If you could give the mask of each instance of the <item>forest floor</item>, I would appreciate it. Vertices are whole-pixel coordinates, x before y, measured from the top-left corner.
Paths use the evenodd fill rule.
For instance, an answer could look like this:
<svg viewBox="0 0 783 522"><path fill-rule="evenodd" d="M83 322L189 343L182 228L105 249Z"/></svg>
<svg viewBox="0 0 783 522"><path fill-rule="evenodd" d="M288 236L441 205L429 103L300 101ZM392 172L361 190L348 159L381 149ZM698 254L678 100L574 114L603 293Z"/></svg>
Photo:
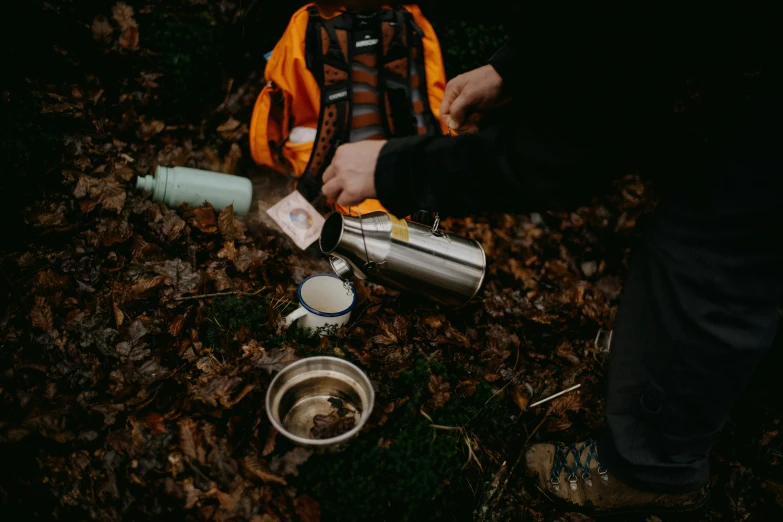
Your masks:
<svg viewBox="0 0 783 522"><path fill-rule="evenodd" d="M0 507L27 519L92 520L106 521L167 519L270 522L280 520L590 520L582 515L553 511L523 484L522 468L513 466L525 444L553 440L571 441L599 436L602 425L605 351L595 341L599 331L611 328L632 244L656 202L652 189L632 174L591 204L564 214L488 215L443 220L448 232L481 241L488 258L487 280L480 294L462 310L446 310L421 299L357 280L359 303L348 326L324 339L284 329L281 319L291 307L297 284L310 274L330 271L327 262L299 250L263 212L292 188L289 180L254 166L248 152L247 124L262 82L259 73L224 79L219 103L178 107L176 117L160 107L164 89L173 89L144 30L163 32L154 12L119 3L79 21L84 34L74 40L90 58L60 47L62 66L79 72L57 81L30 84L39 112L64 129L62 160L53 189L25 209L25 238L0 252L4 295L0 332ZM367 372L376 390L376 408L359 437L340 453L321 455L291 444L271 427L263 401L272 376L290 362L317 354L347 358ZM696 520L783 520L781 406L772 391L776 377L773 363L765 365L731 417L714 453L711 504ZM256 202L247 217L210 208L169 208L134 190L136 176L151 174L156 164L182 165L246 176L253 180ZM528 404L577 384L582 388L532 409ZM212 16L235 20L238 14L223 10Z"/></svg>

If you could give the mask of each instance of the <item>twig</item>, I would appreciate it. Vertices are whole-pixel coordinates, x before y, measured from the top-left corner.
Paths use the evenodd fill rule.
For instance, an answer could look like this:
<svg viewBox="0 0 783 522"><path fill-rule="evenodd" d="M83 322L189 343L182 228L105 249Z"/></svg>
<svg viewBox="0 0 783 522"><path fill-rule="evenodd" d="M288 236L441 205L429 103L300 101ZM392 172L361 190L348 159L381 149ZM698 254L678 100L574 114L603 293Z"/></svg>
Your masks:
<svg viewBox="0 0 783 522"><path fill-rule="evenodd" d="M544 416L544 417L534 429L528 436L526 439L525 443L526 445L529 441L542 426L544 423L548 418L548 414Z"/></svg>
<svg viewBox="0 0 783 522"><path fill-rule="evenodd" d="M494 397L500 393L507 387L514 382L517 378L524 370L521 370L500 389L491 396L484 404L485 407ZM480 412L482 410L479 410L479 414Z"/></svg>
<svg viewBox="0 0 783 522"><path fill-rule="evenodd" d="M469 435L463 426L447 426L434 424L430 416L425 413L423 409L419 409L421 414L431 422L430 427L434 429L448 431L458 431L462 437L468 448L469 456L468 454L468 459L463 467L467 466L471 460L475 460L481 472L483 472L483 467L473 450Z"/></svg>
<svg viewBox="0 0 783 522"><path fill-rule="evenodd" d="M539 405L570 392L575 390L581 387L581 383L576 385L572 387L557 393L534 403L529 406L531 408Z"/></svg>
<svg viewBox="0 0 783 522"><path fill-rule="evenodd" d="M540 486L536 485L536 487L551 503L552 501L552 500L543 489L540 488Z"/></svg>
<svg viewBox="0 0 783 522"><path fill-rule="evenodd" d="M265 286L258 290L253 292L236 291L232 291L212 293L201 294L189 296L178 296L173 299L179 301L183 301L188 300L222 296L231 295L243 295L252 296L257 295L269 287Z"/></svg>
<svg viewBox="0 0 783 522"><path fill-rule="evenodd" d="M352 323L346 330L346 334L357 325L359 320L367 310L370 306L370 304L368 304L368 305L364 307L358 315L353 319Z"/></svg>
<svg viewBox="0 0 783 522"><path fill-rule="evenodd" d="M462 431L463 428L458 426L448 426L432 424L429 426L434 429L444 430L449 431Z"/></svg>
<svg viewBox="0 0 783 522"><path fill-rule="evenodd" d="M466 475L465 478L468 483L470 488L473 493L475 499L476 493L476 492L472 485Z"/></svg>
<svg viewBox="0 0 783 522"><path fill-rule="evenodd" d="M469 454L468 459L461 469L463 469L469 464L471 460L475 460L481 472L483 473L483 467L477 457L473 451L471 442L469 437L467 433L464 429L460 428L465 442L468 447Z"/></svg>

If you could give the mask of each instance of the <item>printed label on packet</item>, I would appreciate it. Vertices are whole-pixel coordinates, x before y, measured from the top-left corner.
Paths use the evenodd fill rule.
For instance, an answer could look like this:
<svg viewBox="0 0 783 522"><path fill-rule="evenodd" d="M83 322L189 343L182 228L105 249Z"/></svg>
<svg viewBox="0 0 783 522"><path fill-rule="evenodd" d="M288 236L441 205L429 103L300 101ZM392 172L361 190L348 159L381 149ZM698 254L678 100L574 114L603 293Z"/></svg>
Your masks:
<svg viewBox="0 0 783 522"><path fill-rule="evenodd" d="M267 213L295 243L300 249L305 250L320 237L321 230L325 220L317 211L302 195L299 191L294 191L267 210Z"/></svg>

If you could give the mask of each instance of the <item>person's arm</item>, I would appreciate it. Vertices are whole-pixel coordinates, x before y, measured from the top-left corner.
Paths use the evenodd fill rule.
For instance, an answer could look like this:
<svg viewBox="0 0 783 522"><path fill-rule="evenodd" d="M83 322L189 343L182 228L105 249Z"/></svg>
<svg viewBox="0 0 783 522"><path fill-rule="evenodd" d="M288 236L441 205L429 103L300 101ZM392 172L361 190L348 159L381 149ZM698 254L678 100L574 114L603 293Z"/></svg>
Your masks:
<svg viewBox="0 0 783 522"><path fill-rule="evenodd" d="M480 211L530 211L572 208L586 202L616 176L632 172L628 160L633 142L632 115L628 108L625 85L620 75L629 70L615 67L608 52L599 53L600 61L589 59L591 50L605 50L608 46L569 52L570 45L542 56L540 49L521 54L519 47L530 48L529 40L519 38L508 41L488 62L502 79L502 88L491 89L484 83L492 71L470 78L452 105L459 105L464 117L464 107L482 107L511 94L513 103L496 110L506 112L505 123L475 133L452 136L424 136L391 140L381 149L375 172L375 189L382 204L396 215L404 215L421 207L448 214L464 214ZM456 101L467 92L466 100ZM480 94L491 92L485 100Z"/></svg>
<svg viewBox="0 0 783 522"><path fill-rule="evenodd" d="M511 93L516 85L516 65L513 36L490 58L489 63L503 79L503 90Z"/></svg>
<svg viewBox="0 0 783 522"><path fill-rule="evenodd" d="M433 209L444 214L453 215L484 211L529 211L572 208L587 200L609 180L623 172L617 158L613 158L608 144L586 139L583 145L571 145L555 136L549 137L523 124L514 121L476 133L453 137L441 136L424 136L390 140L382 148L375 168L375 190L381 203L395 215L407 215L420 208Z"/></svg>
<svg viewBox="0 0 783 522"><path fill-rule="evenodd" d="M448 83L442 113L460 136L418 136L370 144L356 143L341 145L324 176L324 192L346 204L368 197L377 197L386 209L400 217L422 208L453 215L484 211L522 212L574 208L605 186L605 182L633 170L629 162L642 120L633 106L647 97L640 91L645 65L619 53L617 43L609 34L598 40L589 26L589 34L580 34L570 28L557 32L558 38L543 39L554 32L541 29L515 41L492 58L494 63L459 76ZM504 124L483 128L476 134L463 134L463 128L473 127L469 116L494 108L506 95L512 95L514 102L495 110L504 112Z"/></svg>

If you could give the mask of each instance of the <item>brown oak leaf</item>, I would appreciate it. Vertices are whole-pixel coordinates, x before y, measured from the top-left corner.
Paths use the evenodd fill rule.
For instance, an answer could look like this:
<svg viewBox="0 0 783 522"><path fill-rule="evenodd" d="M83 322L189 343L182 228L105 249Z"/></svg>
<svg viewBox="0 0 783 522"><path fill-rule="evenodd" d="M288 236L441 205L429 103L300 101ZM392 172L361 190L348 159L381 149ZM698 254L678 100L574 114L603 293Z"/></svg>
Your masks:
<svg viewBox="0 0 783 522"><path fill-rule="evenodd" d="M166 280L165 276L160 275L155 277L140 279L134 282L130 287L128 292L131 297L137 299L146 298L151 294L153 290L165 284Z"/></svg>
<svg viewBox="0 0 783 522"><path fill-rule="evenodd" d="M32 326L47 331L52 330L54 327L53 317L51 308L44 297L40 296L36 296L34 305L30 312L30 317Z"/></svg>
<svg viewBox="0 0 783 522"><path fill-rule="evenodd" d="M158 263L154 263L147 265L156 273L166 277L166 283L174 289L177 294L181 294L194 291L201 285L201 273L193 270L190 264L180 259L174 259Z"/></svg>
<svg viewBox="0 0 783 522"><path fill-rule="evenodd" d="M275 448L278 432L274 426L270 424L269 430L265 444L262 452L262 456L267 456L273 452Z"/></svg>
<svg viewBox="0 0 783 522"><path fill-rule="evenodd" d="M149 254L155 252L160 252L161 248L157 245L146 241L139 234L135 234L133 238L132 255L134 259L143 259Z"/></svg>
<svg viewBox="0 0 783 522"><path fill-rule="evenodd" d="M307 495L302 495L294 500L294 509L299 518L303 522L320 522L321 515L319 503Z"/></svg>
<svg viewBox="0 0 783 522"><path fill-rule="evenodd" d="M206 454L205 450L200 445L200 441L197 432L197 424L192 418L183 418L178 423L179 446L183 454L204 463Z"/></svg>
<svg viewBox="0 0 783 522"><path fill-rule="evenodd" d="M78 199L88 197L96 203L89 201L84 205L81 206L83 212L88 212L92 210L96 204L100 204L103 209L116 212L118 214L122 211L126 197L126 193L124 187L115 181L104 178L100 179L81 174L73 194Z"/></svg>
<svg viewBox="0 0 783 522"><path fill-rule="evenodd" d="M237 251L234 245L234 241L225 241L221 250L217 254L218 258L222 258L233 261L236 259Z"/></svg>
<svg viewBox="0 0 783 522"><path fill-rule="evenodd" d="M221 171L230 174L234 174L238 162L242 155L241 149L237 143L232 143L229 153L225 156Z"/></svg>
<svg viewBox="0 0 783 522"><path fill-rule="evenodd" d="M105 43L110 43L114 30L107 18L103 15L97 15L94 19L91 26L92 34L95 41L101 41Z"/></svg>
<svg viewBox="0 0 783 522"><path fill-rule="evenodd" d="M194 209L194 213L193 224L200 230L205 233L211 234L217 232L217 223L214 211L212 207L207 206Z"/></svg>
<svg viewBox="0 0 783 522"><path fill-rule="evenodd" d="M95 246L101 244L106 247L127 241L133 234L133 226L127 220L118 218L99 218L97 221L96 231L90 235L88 230L88 240Z"/></svg>
<svg viewBox="0 0 783 522"><path fill-rule="evenodd" d="M235 267L241 272L245 272L254 265L262 262L268 258L269 254L266 252L253 247L249 248L243 245L240 248L234 260Z"/></svg>
<svg viewBox="0 0 783 522"><path fill-rule="evenodd" d="M155 135L161 132L165 129L165 122L158 120L153 120L149 122L143 121L140 125L137 131L137 134L140 139L147 141Z"/></svg>
<svg viewBox="0 0 783 522"><path fill-rule="evenodd" d="M50 269L38 272L34 277L32 281L34 286L38 292L47 292L49 291L67 288L70 284L70 279L66 276L57 274Z"/></svg>
<svg viewBox="0 0 783 522"><path fill-rule="evenodd" d="M434 408L440 408L447 402L450 397L450 385L448 382L444 382L442 377L430 373L430 376L428 388L432 396L430 400Z"/></svg>
<svg viewBox="0 0 783 522"><path fill-rule="evenodd" d="M244 135L248 130L247 125L231 117L227 121L222 124L216 129L226 141L234 141Z"/></svg>
<svg viewBox="0 0 783 522"><path fill-rule="evenodd" d="M169 241L176 239L180 235L186 224L173 210L169 210L165 215L162 221L161 232L167 237Z"/></svg>
<svg viewBox="0 0 783 522"><path fill-rule="evenodd" d="M287 452L283 455L274 457L270 463L270 469L275 472L283 476L288 476L290 475L297 476L299 472L298 467L306 462L314 452L310 449L301 447L295 447Z"/></svg>
<svg viewBox="0 0 783 522"><path fill-rule="evenodd" d="M220 213L218 220L218 227L222 236L228 241L236 239L236 232L235 221L233 209L233 203L223 209Z"/></svg>
<svg viewBox="0 0 783 522"><path fill-rule="evenodd" d="M136 361L144 359L151 353L143 339L149 332L144 324L140 319L136 319L128 326L127 336L128 340L118 343L116 347L116 350L121 359L126 359L132 361Z"/></svg>
<svg viewBox="0 0 783 522"><path fill-rule="evenodd" d="M442 327L445 316L441 315L435 316L428 316L424 318L424 322L428 327L436 330Z"/></svg>
<svg viewBox="0 0 783 522"><path fill-rule="evenodd" d="M299 359L293 347L286 346L275 350L268 351L264 351L254 364L258 367L264 369L270 373L281 370L289 364L294 362Z"/></svg>
<svg viewBox="0 0 783 522"><path fill-rule="evenodd" d="M185 318L183 314L178 314L170 324L168 328L168 332L174 337L178 337L180 334L184 326Z"/></svg>
<svg viewBox="0 0 783 522"><path fill-rule="evenodd" d="M264 461L262 461L253 455L249 455L240 460L243 469L245 470L246 474L257 477L266 483L271 483L283 485L288 485L285 479L271 471Z"/></svg>
<svg viewBox="0 0 783 522"><path fill-rule="evenodd" d="M119 164L121 165L115 165L113 170L116 177L125 181L130 181L133 177L135 173L133 169L126 165Z"/></svg>
<svg viewBox="0 0 783 522"><path fill-rule="evenodd" d="M225 268L221 267L220 268L216 268L213 266L208 267L206 272L209 279L213 281L215 285L215 289L219 292L226 290L232 287L233 283L226 273Z"/></svg>
<svg viewBox="0 0 783 522"><path fill-rule="evenodd" d="M123 2L118 2L112 9L112 16L119 25L122 31L119 42L122 47L128 49L134 49L138 47L139 41L139 30L137 22L135 21L133 8Z"/></svg>

